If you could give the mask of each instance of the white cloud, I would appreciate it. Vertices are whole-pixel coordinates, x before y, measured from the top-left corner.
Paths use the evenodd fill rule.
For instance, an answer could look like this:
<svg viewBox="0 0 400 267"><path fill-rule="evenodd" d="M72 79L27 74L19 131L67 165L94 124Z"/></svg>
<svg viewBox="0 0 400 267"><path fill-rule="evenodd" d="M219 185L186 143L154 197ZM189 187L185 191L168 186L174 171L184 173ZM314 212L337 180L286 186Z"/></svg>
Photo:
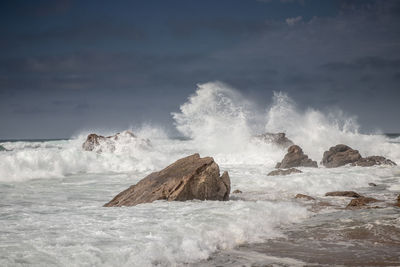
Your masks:
<svg viewBox="0 0 400 267"><path fill-rule="evenodd" d="M292 26L301 21L303 18L302 16L298 16L298 17L291 18L287 18L286 21L286 23L290 26Z"/></svg>

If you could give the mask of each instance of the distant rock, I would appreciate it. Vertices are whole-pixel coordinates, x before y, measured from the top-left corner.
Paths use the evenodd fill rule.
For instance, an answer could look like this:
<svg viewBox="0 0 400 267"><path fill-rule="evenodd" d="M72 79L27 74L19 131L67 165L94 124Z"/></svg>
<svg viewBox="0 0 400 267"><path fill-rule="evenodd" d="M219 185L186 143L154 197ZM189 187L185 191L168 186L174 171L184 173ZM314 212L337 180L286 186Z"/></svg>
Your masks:
<svg viewBox="0 0 400 267"><path fill-rule="evenodd" d="M379 202L381 202L380 201L374 198L368 197L361 197L354 199L350 201L351 202L347 205L346 209L362 208L363 207L370 203Z"/></svg>
<svg viewBox="0 0 400 267"><path fill-rule="evenodd" d="M268 172L268 176L273 176L284 175L288 175L294 173L301 173L303 172L299 170L294 168L289 168L291 169L280 169L272 171L269 174Z"/></svg>
<svg viewBox="0 0 400 267"><path fill-rule="evenodd" d="M94 151L99 153L104 152L114 152L116 148L116 143L128 143L133 142L137 145L141 147L147 147L151 146L150 140L146 139L139 138L130 131L124 131L114 135L106 137L100 135L94 134L89 134L86 140L82 145L82 148L87 151Z"/></svg>
<svg viewBox="0 0 400 267"><path fill-rule="evenodd" d="M323 155L322 164L326 167L331 168L343 166L347 164L351 164L353 166L360 166L365 167L377 165L389 165L393 166L397 164L396 163L384 157L380 156L372 156L363 158L357 150L355 150L348 146L341 144L335 146L330 148L329 151L325 151Z"/></svg>
<svg viewBox="0 0 400 267"><path fill-rule="evenodd" d="M353 166L358 166L367 167L377 165L386 165L395 166L396 164L396 163L384 157L380 156L368 156L370 157L363 158L351 164Z"/></svg>
<svg viewBox="0 0 400 267"><path fill-rule="evenodd" d="M241 194L242 192L243 191L237 189L233 191L232 194Z"/></svg>
<svg viewBox="0 0 400 267"><path fill-rule="evenodd" d="M348 146L341 144L335 146L330 148L329 151L325 151L323 155L323 158L321 163L326 167L331 168L343 166L347 164L356 162L362 158L360 154L357 150L355 150Z"/></svg>
<svg viewBox="0 0 400 267"><path fill-rule="evenodd" d="M324 195L327 196L334 196L349 197L358 198L362 197L361 195L353 191L336 191L332 192L329 192Z"/></svg>
<svg viewBox="0 0 400 267"><path fill-rule="evenodd" d="M197 199L202 200L218 200L222 201L229 200L230 188L230 179L227 171L220 176L219 166L214 161L213 157L200 158L199 154L195 154L190 156L180 159L159 172L152 173L141 180L136 184L123 191L113 198L110 202L105 204L104 207L125 206L133 206L138 204L152 202L157 200L182 201Z"/></svg>
<svg viewBox="0 0 400 267"><path fill-rule="evenodd" d="M282 162L277 163L276 167L274 168L283 168L302 167L318 167L318 165L316 161L311 161L313 160L309 159L307 155L305 155L300 147L296 145L293 145L288 148L288 152L284 157L282 161Z"/></svg>
<svg viewBox="0 0 400 267"><path fill-rule="evenodd" d="M283 148L286 148L294 144L291 140L286 137L285 133L266 133L258 135L255 137L267 143L271 143Z"/></svg>
<svg viewBox="0 0 400 267"><path fill-rule="evenodd" d="M312 197L307 195L302 194L298 194L294 197L297 199L302 198L303 199L310 200L314 200L316 199Z"/></svg>

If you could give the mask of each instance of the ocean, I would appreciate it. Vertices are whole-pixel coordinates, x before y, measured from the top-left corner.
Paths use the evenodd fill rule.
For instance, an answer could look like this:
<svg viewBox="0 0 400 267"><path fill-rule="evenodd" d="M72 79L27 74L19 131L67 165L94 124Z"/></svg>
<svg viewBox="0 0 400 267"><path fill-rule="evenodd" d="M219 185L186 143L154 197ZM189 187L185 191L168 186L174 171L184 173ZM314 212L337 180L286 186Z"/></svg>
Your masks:
<svg viewBox="0 0 400 267"><path fill-rule="evenodd" d="M180 138L170 137L164 129L155 125L146 125L131 129L138 137L151 140L148 145L132 140L119 139L113 151L104 150L100 153L82 150L82 144L90 132L83 132L68 139L54 140L0 140L0 244L0 266L306 266L400 266L400 209L387 203L394 203L400 192L400 166L390 166L326 168L319 164L319 168L299 168L303 173L281 176L266 176L286 154L285 149L253 137L264 132L285 132L287 137L300 146L309 157L319 163L324 152L334 145L342 143L360 151L362 156L380 155L400 164L400 134L362 134L355 119L337 111L327 113L311 108L302 111L286 94L276 93L270 106L260 109L233 89L221 83L199 84L198 90L181 105L179 112L172 114ZM178 159L195 153L213 157L221 170L229 172L232 190L241 189L241 194L231 194L229 201L198 201L174 202L158 201L132 207L106 208L102 206L120 192L152 172L160 170ZM351 210L343 209L351 199L343 197L324 197L326 191L353 190L363 195L379 199L378 208ZM307 201L293 198L298 193L311 195L316 201ZM108 135L116 133L111 131L98 133Z"/></svg>

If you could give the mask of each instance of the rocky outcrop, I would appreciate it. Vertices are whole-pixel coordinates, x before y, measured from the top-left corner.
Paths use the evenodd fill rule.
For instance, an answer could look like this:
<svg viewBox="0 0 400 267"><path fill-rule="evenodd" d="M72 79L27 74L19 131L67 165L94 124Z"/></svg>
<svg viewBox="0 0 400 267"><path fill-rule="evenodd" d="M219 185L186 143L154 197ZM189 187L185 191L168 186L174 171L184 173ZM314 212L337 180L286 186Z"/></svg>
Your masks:
<svg viewBox="0 0 400 267"><path fill-rule="evenodd" d="M284 175L288 175L294 173L301 173L303 172L299 170L294 168L289 168L291 169L280 169L272 171L269 174L268 172L268 176L273 176Z"/></svg>
<svg viewBox="0 0 400 267"><path fill-rule="evenodd" d="M324 195L327 196L334 196L349 197L358 198L362 197L361 195L353 191L336 191L332 192L329 192Z"/></svg>
<svg viewBox="0 0 400 267"><path fill-rule="evenodd" d="M380 156L368 156L370 157L363 158L351 164L353 166L358 166L367 167L377 165L386 165L395 166L396 164L396 163L384 157Z"/></svg>
<svg viewBox="0 0 400 267"><path fill-rule="evenodd" d="M321 163L326 167L331 168L343 166L347 164L356 162L362 158L360 154L357 150L354 150L348 146L341 144L335 146L330 148L329 151L325 151L323 155L323 158Z"/></svg>
<svg viewBox="0 0 400 267"><path fill-rule="evenodd" d="M237 189L233 191L232 194L241 194L242 192L243 191Z"/></svg>
<svg viewBox="0 0 400 267"><path fill-rule="evenodd" d="M326 167L331 168L343 166L347 164L351 164L353 166L360 166L364 167L378 165L389 165L393 166L397 164L392 161L381 156L372 156L363 158L357 150L355 150L348 146L341 144L335 146L330 148L329 151L325 151L323 155L322 163Z"/></svg>
<svg viewBox="0 0 400 267"><path fill-rule="evenodd" d="M288 148L288 153L286 154L281 162L277 163L276 168L282 168L303 167L318 167L318 165L316 161L311 161L313 160L309 159L307 155L305 155L300 147L296 145L293 145Z"/></svg>
<svg viewBox="0 0 400 267"><path fill-rule="evenodd" d="M133 206L138 204L152 202L157 200L182 201L197 199L202 200L229 200L230 188L230 179L227 171L220 176L219 166L214 161L213 157L200 158L199 154L195 154L181 159L170 165L161 171L152 173L134 185L123 191L116 196L108 203L104 205L105 207L122 206Z"/></svg>
<svg viewBox="0 0 400 267"><path fill-rule="evenodd" d="M352 209L365 207L367 204L376 202L380 202L380 201L374 198L368 197L361 197L351 200L349 204L347 205L346 209Z"/></svg>
<svg viewBox="0 0 400 267"><path fill-rule="evenodd" d="M265 134L258 135L255 137L267 143L271 143L283 148L286 148L294 144L291 140L286 137L285 133L263 133Z"/></svg>
<svg viewBox="0 0 400 267"><path fill-rule="evenodd" d="M87 151L94 151L99 153L104 152L114 152L116 148L117 143L125 144L132 143L141 147L147 147L151 146L150 141L146 139L139 138L130 131L124 131L107 137L95 134L89 134L86 140L82 145L82 148Z"/></svg>
<svg viewBox="0 0 400 267"><path fill-rule="evenodd" d="M300 198L302 199L309 200L314 200L316 199L312 197L304 194L298 194L294 197L297 199L301 199Z"/></svg>

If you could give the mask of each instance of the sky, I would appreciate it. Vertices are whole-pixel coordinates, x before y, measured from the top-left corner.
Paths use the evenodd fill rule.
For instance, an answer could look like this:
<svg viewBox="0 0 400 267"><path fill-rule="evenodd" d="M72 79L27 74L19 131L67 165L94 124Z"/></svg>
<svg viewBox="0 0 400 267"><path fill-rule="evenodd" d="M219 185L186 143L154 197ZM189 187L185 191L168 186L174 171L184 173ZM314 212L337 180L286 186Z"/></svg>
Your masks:
<svg viewBox="0 0 400 267"><path fill-rule="evenodd" d="M269 104L274 91L284 91L301 107L311 107L322 110L336 108L357 117L363 131L400 132L400 1L290 0L196 0L96 1L50 0L24 1L0 1L0 139L37 138L66 138L87 129L113 129L120 130L145 123L152 123L168 127L173 125L171 113L176 111L196 89L196 84L219 80L228 84L262 107Z"/></svg>

